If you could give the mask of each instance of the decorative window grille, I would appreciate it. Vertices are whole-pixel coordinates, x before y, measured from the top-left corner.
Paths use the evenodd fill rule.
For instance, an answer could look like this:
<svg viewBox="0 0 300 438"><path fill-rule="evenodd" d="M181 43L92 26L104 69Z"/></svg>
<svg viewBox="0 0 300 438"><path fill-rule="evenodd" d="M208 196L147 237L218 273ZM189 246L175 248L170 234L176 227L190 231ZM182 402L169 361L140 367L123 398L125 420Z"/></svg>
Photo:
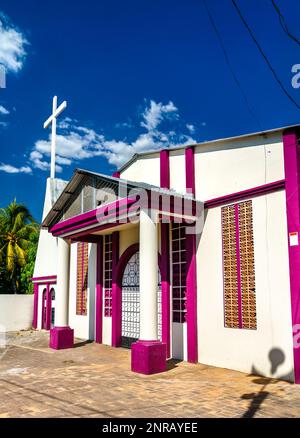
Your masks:
<svg viewBox="0 0 300 438"><path fill-rule="evenodd" d="M122 282L122 336L121 343L123 347L130 348L131 344L139 339L140 335L140 281L139 252L136 252L128 262L124 271ZM161 275L158 268L157 304L158 316L158 339L162 341L162 302Z"/></svg>
<svg viewBox="0 0 300 438"><path fill-rule="evenodd" d="M104 316L108 317L112 317L112 235L105 235L104 254Z"/></svg>
<svg viewBox="0 0 300 438"><path fill-rule="evenodd" d="M77 244L77 281L76 304L76 314L86 316L87 314L87 299L88 277L88 243L83 242Z"/></svg>
<svg viewBox="0 0 300 438"><path fill-rule="evenodd" d="M186 232L184 224L173 223L171 230L172 258L172 293L173 315L173 322L184 323L186 316Z"/></svg>
<svg viewBox="0 0 300 438"><path fill-rule="evenodd" d="M222 215L222 234L223 256L224 296L224 305L225 327L232 328L257 329L256 304L255 283L254 248L252 201L246 201L238 204L226 206L221 209Z"/></svg>

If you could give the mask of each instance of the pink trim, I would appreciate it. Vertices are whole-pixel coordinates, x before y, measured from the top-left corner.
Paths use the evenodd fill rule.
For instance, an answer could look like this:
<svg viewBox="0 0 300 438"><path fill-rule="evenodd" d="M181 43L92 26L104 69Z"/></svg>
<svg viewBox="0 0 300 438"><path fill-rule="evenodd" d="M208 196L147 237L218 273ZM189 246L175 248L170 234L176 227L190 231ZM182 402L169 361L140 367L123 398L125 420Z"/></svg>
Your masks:
<svg viewBox="0 0 300 438"><path fill-rule="evenodd" d="M139 251L139 244L135 243L126 249L121 256L113 272L112 297L112 347L119 347L121 344L122 322L122 282L124 271L126 267L128 262L133 255ZM166 322L166 315L162 319L162 332L166 333L167 329L165 326ZM162 257L158 253L158 265L161 272L162 270Z"/></svg>
<svg viewBox="0 0 300 438"><path fill-rule="evenodd" d="M194 147L192 146L185 149L185 158L186 178L186 186L187 192L194 195L195 197L195 190L196 192L195 185L195 168L194 151Z"/></svg>
<svg viewBox="0 0 300 438"><path fill-rule="evenodd" d="M38 277L31 278L31 281L34 282L42 282L42 281L46 282L51 281L51 283L54 279L56 282L57 276L55 275L52 276Z"/></svg>
<svg viewBox="0 0 300 438"><path fill-rule="evenodd" d="M72 348L74 344L74 330L69 327L54 327L54 328L50 330L50 338L49 347L56 350Z"/></svg>
<svg viewBox="0 0 300 438"><path fill-rule="evenodd" d="M121 339L121 318L122 306L120 289L121 287L119 282L118 284L118 279L117 275L119 260L119 232L113 232L112 235L112 346L116 347L120 345Z"/></svg>
<svg viewBox="0 0 300 438"><path fill-rule="evenodd" d="M81 261L81 274L82 278L81 297L81 301L80 312L82 316L84 312L83 306L84 307L83 302L84 304L84 290L85 286L84 267L84 263L85 259L84 256L85 246L85 242L81 243L80 242L82 254Z"/></svg>
<svg viewBox="0 0 300 438"><path fill-rule="evenodd" d="M118 171L115 172L111 175L116 178L120 178L120 172Z"/></svg>
<svg viewBox="0 0 300 438"><path fill-rule="evenodd" d="M139 249L139 244L133 244L124 251L119 260L118 263L113 272L112 293L112 347L119 347L121 344L121 337L122 329L121 331L122 307L122 280L125 268L127 264L130 259Z"/></svg>
<svg viewBox="0 0 300 438"><path fill-rule="evenodd" d="M167 358L171 357L170 356L170 327L171 323L170 318L170 249L169 228L169 224L161 223L161 278L162 300L162 342L166 344L166 350Z"/></svg>
<svg viewBox="0 0 300 438"><path fill-rule="evenodd" d="M47 299L47 288L44 288L42 292L42 296L41 309L42 313L41 314L41 327L42 329L46 329L46 317Z"/></svg>
<svg viewBox="0 0 300 438"><path fill-rule="evenodd" d="M235 218L236 240L236 249L237 271L237 276L238 308L238 312L239 328L241 329L243 328L242 315L242 300L241 279L241 268L240 253L240 249L239 228L239 209L238 204L235 204L234 208L235 214Z"/></svg>
<svg viewBox="0 0 300 438"><path fill-rule="evenodd" d="M166 345L158 341L144 341L140 340L131 346L131 370L134 372L147 375L163 372L166 370L166 360L167 356L166 351Z"/></svg>
<svg viewBox="0 0 300 438"><path fill-rule="evenodd" d="M300 232L300 152L298 142L297 133L295 129L288 129L283 134L283 143L286 185L286 204L288 233L293 232ZM295 328L295 333L299 332L298 328L300 323L300 308L299 304L300 298L300 246L290 246L288 241L290 280L291 306L293 333ZM294 367L295 383L300 384L300 349L294 340Z"/></svg>
<svg viewBox="0 0 300 438"><path fill-rule="evenodd" d="M251 198L284 189L285 187L285 180L280 180L274 182L252 188L243 191L237 192L216 198L205 201L204 206L207 209L216 207L224 204L238 201L242 200L246 198Z"/></svg>
<svg viewBox="0 0 300 438"><path fill-rule="evenodd" d="M196 234L186 234L186 265L187 269L186 276L186 307L187 337L187 356L188 362L195 363L198 361L198 344L197 321L197 266L196 255L197 249Z"/></svg>
<svg viewBox="0 0 300 438"><path fill-rule="evenodd" d="M188 362L196 363L198 360L198 344L197 321L197 263L196 258L197 246L196 235L186 233L186 312L187 334L187 356ZM195 170L194 147L192 146L185 149L186 191L195 196Z"/></svg>
<svg viewBox="0 0 300 438"><path fill-rule="evenodd" d="M38 323L38 301L39 289L39 285L35 283L34 286L34 302L33 317L33 321L32 325L34 329L37 329Z"/></svg>
<svg viewBox="0 0 300 438"><path fill-rule="evenodd" d="M108 219L116 213L120 213L119 210L123 208L125 210L136 201L136 198L123 198L125 199L118 200L105 206L96 209L92 211L81 214L56 224L49 231L54 235L58 235L78 229L89 226L99 223L103 219Z"/></svg>
<svg viewBox="0 0 300 438"><path fill-rule="evenodd" d="M160 153L160 186L163 188L170 188L170 174L169 155L169 151L167 150L161 150Z"/></svg>
<svg viewBox="0 0 300 438"><path fill-rule="evenodd" d="M97 245L97 251L96 274L96 305L95 338L96 343L102 343L102 336L103 314L103 236L101 236Z"/></svg>
<svg viewBox="0 0 300 438"><path fill-rule="evenodd" d="M50 330L51 326L51 317L52 303L52 299L50 291L50 286L51 285L47 284L46 293L46 330Z"/></svg>

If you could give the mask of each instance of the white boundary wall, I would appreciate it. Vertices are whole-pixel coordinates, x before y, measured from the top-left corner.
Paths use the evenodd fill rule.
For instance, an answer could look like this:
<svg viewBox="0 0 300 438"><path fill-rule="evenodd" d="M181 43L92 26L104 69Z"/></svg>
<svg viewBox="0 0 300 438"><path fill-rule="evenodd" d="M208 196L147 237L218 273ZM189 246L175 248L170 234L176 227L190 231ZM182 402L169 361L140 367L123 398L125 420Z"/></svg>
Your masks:
<svg viewBox="0 0 300 438"><path fill-rule="evenodd" d="M27 330L32 328L33 313L33 295L18 295L0 294L0 328L6 332L23 330Z"/></svg>

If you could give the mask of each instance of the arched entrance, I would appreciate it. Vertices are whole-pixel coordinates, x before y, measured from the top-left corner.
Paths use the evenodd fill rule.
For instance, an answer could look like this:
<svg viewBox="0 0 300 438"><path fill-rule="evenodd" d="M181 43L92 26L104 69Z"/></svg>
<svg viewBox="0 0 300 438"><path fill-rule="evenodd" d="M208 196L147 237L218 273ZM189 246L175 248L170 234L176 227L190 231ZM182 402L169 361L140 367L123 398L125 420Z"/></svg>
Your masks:
<svg viewBox="0 0 300 438"><path fill-rule="evenodd" d="M51 327L54 327L55 317L55 289L53 288L52 287L50 291L51 301Z"/></svg>
<svg viewBox="0 0 300 438"><path fill-rule="evenodd" d="M125 348L130 348L132 343L137 341L139 339L140 331L140 296L139 273L139 252L137 251L130 258L125 267L122 279L122 296L121 337L121 346ZM162 317L161 278L160 271L158 268L158 285L157 289L158 303L158 337L161 341L162 333Z"/></svg>
<svg viewBox="0 0 300 438"><path fill-rule="evenodd" d="M44 288L42 294L42 329L48 330L47 329L47 290L48 289Z"/></svg>

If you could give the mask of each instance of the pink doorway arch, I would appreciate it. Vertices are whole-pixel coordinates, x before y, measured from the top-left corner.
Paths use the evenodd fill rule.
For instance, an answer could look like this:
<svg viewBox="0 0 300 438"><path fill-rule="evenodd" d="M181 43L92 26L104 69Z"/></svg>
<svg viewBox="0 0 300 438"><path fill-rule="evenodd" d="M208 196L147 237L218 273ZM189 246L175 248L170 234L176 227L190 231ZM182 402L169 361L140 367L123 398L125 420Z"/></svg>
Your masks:
<svg viewBox="0 0 300 438"><path fill-rule="evenodd" d="M122 323L122 281L124 272L127 264L133 255L139 251L139 244L137 243L127 248L119 259L116 269L113 275L112 294L112 347L121 347ZM162 300L162 342L167 343L169 339L170 327L169 323L170 319L170 307L166 308L166 304L170 301L165 299L166 292L168 295L170 290L164 277L166 271L162 267L162 260L160 254L158 254L158 264L161 274Z"/></svg>

